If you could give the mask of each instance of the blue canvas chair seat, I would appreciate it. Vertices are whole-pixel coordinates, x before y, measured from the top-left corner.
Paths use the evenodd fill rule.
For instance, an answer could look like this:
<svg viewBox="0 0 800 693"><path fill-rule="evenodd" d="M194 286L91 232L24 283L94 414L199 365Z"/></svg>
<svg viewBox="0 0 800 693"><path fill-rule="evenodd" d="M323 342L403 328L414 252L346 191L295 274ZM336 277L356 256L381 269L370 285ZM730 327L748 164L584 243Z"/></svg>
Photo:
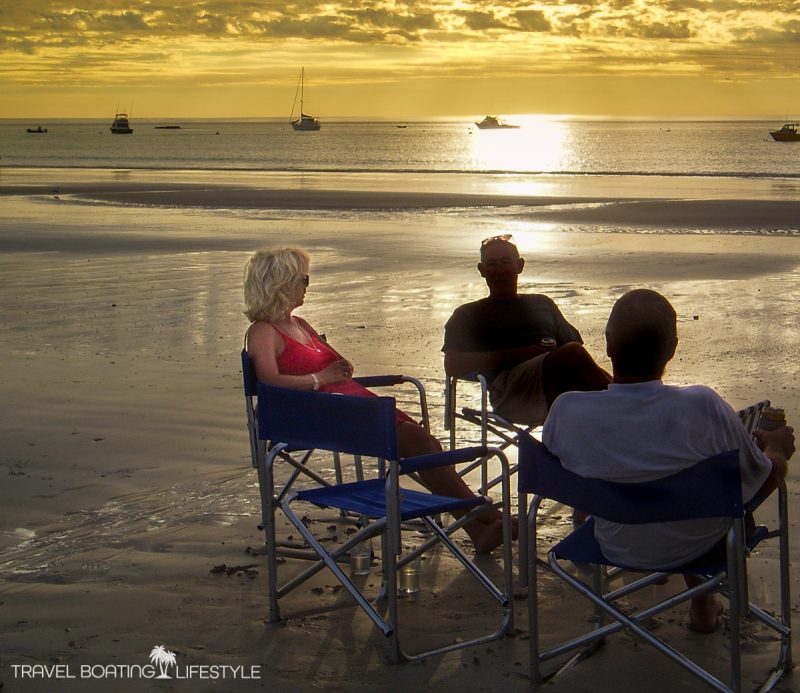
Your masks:
<svg viewBox="0 0 800 693"><path fill-rule="evenodd" d="M296 499L315 504L319 507L332 507L372 518L383 517L386 513L386 485L384 479L372 479L363 481L297 492ZM460 510L467 511L492 501L480 495L470 499L456 499L413 490L404 489L400 496L400 520L405 521Z"/></svg>
<svg viewBox="0 0 800 693"><path fill-rule="evenodd" d="M788 521L785 483L778 487L778 516L776 529L759 528L747 538L744 520L746 509L742 501L738 451L725 452L661 480L639 483L617 483L583 477L568 471L541 443L528 436L521 436L518 481L520 492L534 494L528 518L529 564L530 675L533 681L542 681L541 663L581 649L565 667L590 654L605 637L623 629L640 638L717 691L741 691L741 664L740 619L750 615L775 632L780 640L777 663L761 690L769 690L791 667L791 633L788 562ZM719 517L730 518L731 524L725 540L725 552L715 550L689 563L652 571L635 564L621 565L606 558L594 536L593 522L589 520L548 551L546 564L551 572L592 602L596 611L596 627L590 632L544 650L541 645L538 582L539 561L535 557L537 511L545 498L578 507L596 517L623 524L640 524ZM728 598L730 627L730 680L727 684L654 635L647 627L648 618L712 590ZM764 539L779 538L780 609L777 617L749 601L746 568L747 555ZM699 584L630 614L618 601L661 580L668 573L692 573L700 578ZM601 571L602 565L647 573L617 590L606 590ZM592 565L590 582L569 570L576 565ZM614 621L603 626L603 617L610 617Z"/></svg>
<svg viewBox="0 0 800 693"><path fill-rule="evenodd" d="M552 547L553 555L559 560L567 560L577 563L593 564L617 567L629 571L638 571L649 570L632 565L625 565L613 562L605 556L599 543L594 536L594 518L590 517L565 538ZM727 564L722 551L715 550L690 562L670 568L659 568L660 573L672 573L713 574L727 569ZM760 525L746 540L747 550L752 551L760 542L769 537L769 529Z"/></svg>
<svg viewBox="0 0 800 693"><path fill-rule="evenodd" d="M399 457L395 400L388 397L358 397L284 389L258 384L258 435L274 443L260 463L259 478L271 489L274 462L285 448L311 448L376 459L377 477L354 482L288 492L279 507L316 556L304 570L281 585L278 578L274 512L277 507L271 494L262 491L262 524L265 530L268 569L270 622L280 621L279 600L324 568L329 570L366 614L391 641L392 660L416 659L484 643L504 636L512 626L511 589L511 544L508 463L501 451L475 447L403 459ZM412 654L402 649L399 636L398 569L437 544L448 550L498 607L499 625L488 634ZM482 456L498 456L503 473L503 586L498 588L454 543L449 534L480 513L494 507L491 497L482 496L466 499L450 498L400 486L400 478L426 469L471 462ZM337 562L355 545L379 535L383 582L375 604L369 601ZM360 515L364 527L334 547L318 539L293 505L304 502ZM420 546L403 553L402 535L408 520L422 520L429 534ZM467 513L445 530L437 521L437 514L461 510ZM384 602L388 614L378 611Z"/></svg>

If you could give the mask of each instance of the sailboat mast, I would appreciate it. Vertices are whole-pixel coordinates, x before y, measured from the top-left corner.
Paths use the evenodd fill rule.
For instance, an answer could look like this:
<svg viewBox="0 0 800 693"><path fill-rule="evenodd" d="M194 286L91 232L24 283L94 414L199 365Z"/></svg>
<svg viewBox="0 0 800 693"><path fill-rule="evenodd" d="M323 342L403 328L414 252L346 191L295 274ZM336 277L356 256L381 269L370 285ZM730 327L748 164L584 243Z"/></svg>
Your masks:
<svg viewBox="0 0 800 693"><path fill-rule="evenodd" d="M301 119L304 112L303 99L304 101L304 67L301 67L301 78L300 82L301 90Z"/></svg>

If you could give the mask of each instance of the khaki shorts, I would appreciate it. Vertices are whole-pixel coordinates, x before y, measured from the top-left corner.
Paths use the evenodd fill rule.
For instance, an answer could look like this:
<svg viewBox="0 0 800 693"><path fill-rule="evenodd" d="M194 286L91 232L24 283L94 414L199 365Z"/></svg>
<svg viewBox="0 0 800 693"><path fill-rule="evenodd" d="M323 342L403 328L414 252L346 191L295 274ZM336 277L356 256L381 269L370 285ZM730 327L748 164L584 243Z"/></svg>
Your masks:
<svg viewBox="0 0 800 693"><path fill-rule="evenodd" d="M542 376L543 363L547 354L541 354L501 373L493 381L490 390L490 399L494 412L515 423L541 425L549 413L543 389Z"/></svg>

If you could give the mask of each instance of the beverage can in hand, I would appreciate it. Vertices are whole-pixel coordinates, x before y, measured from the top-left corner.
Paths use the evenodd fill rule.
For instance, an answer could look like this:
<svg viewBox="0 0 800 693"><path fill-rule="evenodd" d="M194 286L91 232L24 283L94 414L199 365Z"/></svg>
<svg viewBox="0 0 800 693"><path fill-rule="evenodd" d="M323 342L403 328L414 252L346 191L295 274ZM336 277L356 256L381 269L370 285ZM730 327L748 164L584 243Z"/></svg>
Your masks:
<svg viewBox="0 0 800 693"><path fill-rule="evenodd" d="M773 407L765 407L762 411L756 428L767 431L775 430L786 425L785 411L781 408ZM759 440L756 440L756 444L760 449L764 449L763 443Z"/></svg>
<svg viewBox="0 0 800 693"><path fill-rule="evenodd" d="M762 411L757 428L764 430L775 430L786 425L785 411L781 408L773 407L765 407Z"/></svg>
<svg viewBox="0 0 800 693"><path fill-rule="evenodd" d="M557 340L553 337L544 337L540 339L540 345L546 349L552 351L557 347Z"/></svg>

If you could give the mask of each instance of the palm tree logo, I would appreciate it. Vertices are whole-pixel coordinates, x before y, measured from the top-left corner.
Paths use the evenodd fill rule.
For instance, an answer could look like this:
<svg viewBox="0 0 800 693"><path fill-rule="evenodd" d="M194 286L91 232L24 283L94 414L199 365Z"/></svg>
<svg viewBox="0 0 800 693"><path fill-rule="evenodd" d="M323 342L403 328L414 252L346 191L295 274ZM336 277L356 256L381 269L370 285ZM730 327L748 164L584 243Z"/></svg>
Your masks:
<svg viewBox="0 0 800 693"><path fill-rule="evenodd" d="M172 679L167 673L167 668L170 666L176 666L176 656L174 652L166 650L166 648L162 645L156 645L151 651L149 656L150 660L153 664L158 666L161 672L157 679Z"/></svg>

